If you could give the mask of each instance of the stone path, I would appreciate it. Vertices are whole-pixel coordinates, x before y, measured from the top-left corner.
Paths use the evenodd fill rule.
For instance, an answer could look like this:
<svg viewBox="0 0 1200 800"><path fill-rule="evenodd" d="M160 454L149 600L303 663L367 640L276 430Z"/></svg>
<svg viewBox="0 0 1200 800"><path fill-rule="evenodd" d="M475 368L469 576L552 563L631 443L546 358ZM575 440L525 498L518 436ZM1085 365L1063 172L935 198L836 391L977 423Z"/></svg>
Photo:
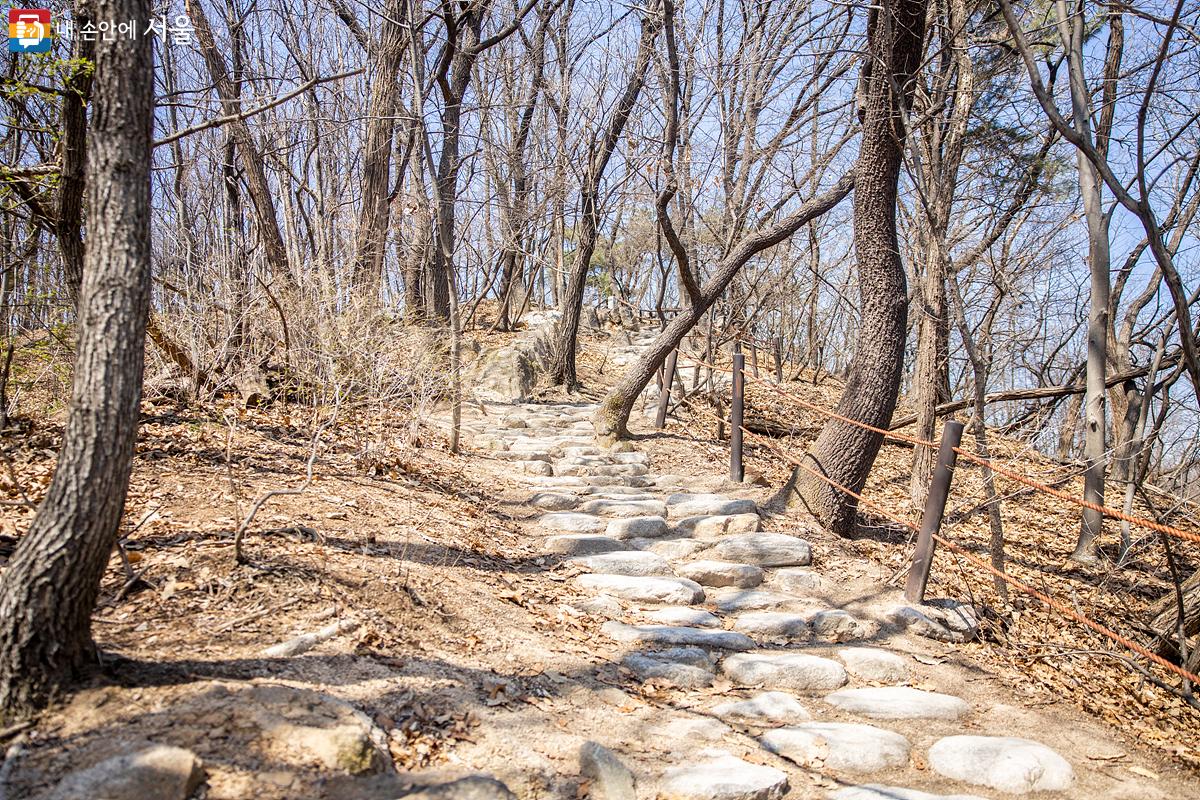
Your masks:
<svg viewBox="0 0 1200 800"><path fill-rule="evenodd" d="M599 630L629 648L622 665L643 681L683 689L707 688L720 679L744 690L744 699L715 705L708 712L716 733L703 725L681 727L676 763L663 763L654 788L658 797L682 800L764 800L781 797L789 790L788 764L835 773L844 785L826 795L837 800L968 798L990 790L1010 794L1069 789L1074 780L1072 766L1046 745L1030 739L974 735L972 704L966 699L903 685L921 682L917 663L868 642L886 625L953 642L970 626L951 608L898 609L881 619L861 619L813 598L823 579L809 568L813 548L800 538L766 530L753 499L687 491L678 477L654 474L645 455L623 443L611 452L596 446L590 421L593 404L515 405L467 425L473 445L489 447L530 485L529 505L543 512L530 533L542 537L545 553L563 558L582 571L573 580L591 599L578 605L581 612L609 619ZM764 763L753 763L710 746L729 727L716 721L738 726L760 743ZM893 725L912 720L918 725L940 724L952 731L921 753ZM630 362L649 339L642 336L610 357L617 363ZM939 795L904 787L907 780L929 785L934 774ZM638 796L656 796L639 788Z"/></svg>

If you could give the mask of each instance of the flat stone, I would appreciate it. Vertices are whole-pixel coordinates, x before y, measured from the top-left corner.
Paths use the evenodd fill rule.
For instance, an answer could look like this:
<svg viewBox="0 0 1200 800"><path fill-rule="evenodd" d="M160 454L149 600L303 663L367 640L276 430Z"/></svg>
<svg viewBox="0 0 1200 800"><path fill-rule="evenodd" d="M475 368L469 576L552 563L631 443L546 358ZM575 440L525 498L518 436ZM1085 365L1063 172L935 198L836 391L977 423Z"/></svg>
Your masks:
<svg viewBox="0 0 1200 800"><path fill-rule="evenodd" d="M718 741L728 734L732 733L732 729L720 721L707 717L685 716L674 718L663 724L654 727L650 731L653 735L669 739L675 742L690 744L699 741L706 741L711 742Z"/></svg>
<svg viewBox="0 0 1200 800"><path fill-rule="evenodd" d="M944 600L929 602L918 606L900 605L889 610L886 615L889 621L918 635L937 640L959 643L974 639L978 632L978 621L971 606L953 601Z"/></svg>
<svg viewBox="0 0 1200 800"><path fill-rule="evenodd" d="M811 720L811 715L795 697L784 692L770 691L758 694L746 700L724 703L711 709L711 713L723 719L731 719L757 725L791 725Z"/></svg>
<svg viewBox="0 0 1200 800"><path fill-rule="evenodd" d="M665 516L666 508L662 502L657 500L634 500L596 499L583 503L579 510L588 513L611 517L637 517L652 516L661 517Z"/></svg>
<svg viewBox="0 0 1200 800"><path fill-rule="evenodd" d="M826 722L813 722L790 727L778 728L761 735L760 740L767 749L804 767L820 765L833 770L868 772L907 766L911 749L908 741L903 735L868 725Z"/></svg>
<svg viewBox="0 0 1200 800"><path fill-rule="evenodd" d="M906 687L873 687L840 690L827 696L824 701L844 711L880 719L957 719L971 711L969 704L958 697Z"/></svg>
<svg viewBox="0 0 1200 800"><path fill-rule="evenodd" d="M635 550L624 550L571 559L570 563L578 565L592 573L601 574L629 576L674 576L671 565L662 557L653 553Z"/></svg>
<svg viewBox="0 0 1200 800"><path fill-rule="evenodd" d="M835 661L817 656L788 652L759 651L732 655L725 658L722 664L722 670L731 680L740 685L751 686L761 685L765 688L801 691L826 691L839 688L846 683L846 674L842 665Z"/></svg>
<svg viewBox="0 0 1200 800"><path fill-rule="evenodd" d="M611 464L607 465L593 466L587 468L590 474L602 476L628 476L633 477L646 475L648 468L643 464Z"/></svg>
<svg viewBox="0 0 1200 800"><path fill-rule="evenodd" d="M873 624L861 621L842 609L824 609L826 610L811 611L806 615L813 635L824 640L836 642L843 642L871 637L878 630Z"/></svg>
<svg viewBox="0 0 1200 800"><path fill-rule="evenodd" d="M186 800L205 778L200 759L194 753L177 747L155 744L130 753L110 758L87 768L68 773L44 799L46 800Z"/></svg>
<svg viewBox="0 0 1200 800"><path fill-rule="evenodd" d="M589 534L565 534L547 537L545 541L545 548L548 553L575 556L580 556L627 550L629 545L605 536Z"/></svg>
<svg viewBox="0 0 1200 800"><path fill-rule="evenodd" d="M794 641L804 641L810 638L812 633L807 619L801 615L782 612L759 611L743 613L734 620L733 629L749 635L774 639L786 639Z"/></svg>
<svg viewBox="0 0 1200 800"><path fill-rule="evenodd" d="M875 784L846 787L830 795L828 800L987 800L975 795L941 795L900 787Z"/></svg>
<svg viewBox="0 0 1200 800"><path fill-rule="evenodd" d="M588 598L575 603L571 606L587 614L608 619L617 619L624 615L624 610L620 602L612 596L603 594L593 598Z"/></svg>
<svg viewBox="0 0 1200 800"><path fill-rule="evenodd" d="M724 516L748 514L757 514L757 504L754 500L746 499L731 499L718 496L712 496L704 499L695 499L671 504L668 499L668 509L670 517L683 519L698 516Z"/></svg>
<svg viewBox="0 0 1200 800"><path fill-rule="evenodd" d="M591 495L608 498L616 498L623 497L631 499L644 499L653 497L653 495L644 491L644 487L638 487L612 484L610 485L597 485L587 487L584 492Z"/></svg>
<svg viewBox="0 0 1200 800"><path fill-rule="evenodd" d="M538 525L544 530L592 534L601 534L606 530L607 520L590 514L570 512L558 512L543 515L538 521Z"/></svg>
<svg viewBox="0 0 1200 800"><path fill-rule="evenodd" d="M606 535L615 539L657 539L668 535L669 529L666 520L661 516L633 516L609 521L605 531Z"/></svg>
<svg viewBox="0 0 1200 800"><path fill-rule="evenodd" d="M613 621L605 623L601 628L602 632L617 641L634 643L701 647L739 651L749 650L755 648L755 643L743 634L719 629L675 626L655 625L635 626Z"/></svg>
<svg viewBox="0 0 1200 800"><path fill-rule="evenodd" d="M593 741L587 741L580 748L580 773L589 783L588 796L593 800L637 800L636 781L635 776L613 751Z"/></svg>
<svg viewBox="0 0 1200 800"><path fill-rule="evenodd" d="M657 651L642 651L631 653L622 660L622 664L642 681L650 681L667 686L678 688L704 688L712 685L714 677L713 664L707 652L701 648L691 647L680 647Z"/></svg>
<svg viewBox="0 0 1200 800"><path fill-rule="evenodd" d="M937 741L929 750L929 765L941 775L957 780L1014 794L1024 794L1037 791L1063 791L1070 788L1075 780L1071 765L1051 748L1032 740L1010 737L966 736L950 736Z"/></svg>
<svg viewBox="0 0 1200 800"><path fill-rule="evenodd" d="M604 592L620 598L640 602L654 602L668 604L692 604L704 602L704 591L699 585L689 580L676 578L589 574L576 576L575 581L581 588Z"/></svg>
<svg viewBox="0 0 1200 800"><path fill-rule="evenodd" d="M645 612L643 612L643 616L652 621L664 625L694 627L721 627L721 622L719 618L707 611L696 607L667 607Z"/></svg>
<svg viewBox="0 0 1200 800"><path fill-rule="evenodd" d="M771 577L771 587L780 591L801 594L824 588L826 584L825 580L817 573L805 568L785 568L774 571Z"/></svg>
<svg viewBox="0 0 1200 800"><path fill-rule="evenodd" d="M638 538L630 540L629 544L640 549L651 551L671 560L679 560L687 558L706 548L706 544L697 540L687 539L667 539L659 540Z"/></svg>
<svg viewBox="0 0 1200 800"><path fill-rule="evenodd" d="M903 657L890 651L874 648L857 647L838 650L838 655L851 675L866 680L884 683L898 683L906 680L909 674L908 661Z"/></svg>
<svg viewBox="0 0 1200 800"><path fill-rule="evenodd" d="M553 466L545 460L518 460L513 462L514 466L518 468L526 474L538 476L550 476L555 474Z"/></svg>
<svg viewBox="0 0 1200 800"><path fill-rule="evenodd" d="M763 590L745 590L734 588L727 588L717 590L711 593L709 599L714 602L719 610L724 613L734 613L742 611L795 607L802 602L799 598Z"/></svg>
<svg viewBox="0 0 1200 800"><path fill-rule="evenodd" d="M648 458L645 453L639 452L619 452L613 454L612 458L614 462L624 464L643 464L647 462Z"/></svg>
<svg viewBox="0 0 1200 800"><path fill-rule="evenodd" d="M506 785L491 776L475 775L446 783L422 788L412 793L404 795L405 800L517 800L516 796L510 791Z"/></svg>
<svg viewBox="0 0 1200 800"><path fill-rule="evenodd" d="M531 496L528 502L532 506L549 511L563 511L575 508L580 503L580 498L572 494L548 492L540 492Z"/></svg>
<svg viewBox="0 0 1200 800"><path fill-rule="evenodd" d="M811 548L808 542L786 534L760 532L739 535L724 539L712 548L713 553L722 560L743 562L768 567L795 566L807 566L811 561Z"/></svg>
<svg viewBox="0 0 1200 800"><path fill-rule="evenodd" d="M722 561L704 560L681 565L677 570L678 574L693 580L705 586L751 588L760 584L764 578L762 569L753 565Z"/></svg>
<svg viewBox="0 0 1200 800"><path fill-rule="evenodd" d="M666 770L660 783L659 800L779 800L789 789L787 775L780 770L747 762L728 754L724 754L709 760L683 765Z"/></svg>
<svg viewBox="0 0 1200 800"><path fill-rule="evenodd" d="M675 526L678 533L698 538L714 538L731 534L754 532L761 530L761 520L757 513L728 515L702 515L689 517L679 520Z"/></svg>

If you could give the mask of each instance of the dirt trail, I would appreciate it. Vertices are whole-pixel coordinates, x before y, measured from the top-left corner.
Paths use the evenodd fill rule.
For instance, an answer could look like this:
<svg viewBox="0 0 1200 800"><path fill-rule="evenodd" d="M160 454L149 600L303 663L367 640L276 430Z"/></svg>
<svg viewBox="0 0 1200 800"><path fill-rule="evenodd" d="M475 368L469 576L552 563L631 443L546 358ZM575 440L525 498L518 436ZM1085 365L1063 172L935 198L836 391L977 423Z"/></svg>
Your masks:
<svg viewBox="0 0 1200 800"><path fill-rule="evenodd" d="M636 798L724 799L992 797L1046 790L1065 798L1168 798L1194 796L1197 782L1067 705L1042 707L965 657L954 643L972 627L969 615L953 606L906 610L873 563L850 573L807 520L769 516L763 488L725 482L703 453L672 460L661 447L599 450L591 436L588 402L471 406L465 418L467 457L399 465L370 480L347 468L329 468L310 494L278 503L248 545L256 565L232 570L213 487L227 465L200 462L156 486L158 503L177 507L169 523L149 525L133 539L152 588L111 603L97 615L98 636L111 658L93 684L26 734L8 779L9 799L72 796L60 782L102 780L104 767L135 775L139 766L107 760L158 744L180 748L155 776L175 783L139 797L387 799L478 773L495 777L519 798L631 797L624 769L637 779ZM284 450L260 460L280 471L305 455L306 442L294 434ZM442 797L507 797L497 784L460 786ZM607 362L636 358L647 335L608 349ZM138 485L148 495L154 471L142 463ZM587 741L607 747L619 765L587 749Z"/></svg>

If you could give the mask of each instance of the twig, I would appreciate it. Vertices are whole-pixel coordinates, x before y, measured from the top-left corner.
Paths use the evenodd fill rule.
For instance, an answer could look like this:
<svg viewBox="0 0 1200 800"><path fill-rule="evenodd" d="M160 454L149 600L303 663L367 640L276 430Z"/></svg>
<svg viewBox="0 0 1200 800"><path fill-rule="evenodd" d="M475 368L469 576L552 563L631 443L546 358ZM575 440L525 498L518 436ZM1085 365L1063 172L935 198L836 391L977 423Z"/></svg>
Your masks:
<svg viewBox="0 0 1200 800"><path fill-rule="evenodd" d="M284 642L265 649L261 655L272 658L287 658L299 655L311 649L321 643L343 633L350 632L358 628L360 623L351 619L343 619L322 628L317 631L301 635Z"/></svg>
<svg viewBox="0 0 1200 800"><path fill-rule="evenodd" d="M287 609L299 602L300 598L294 597L277 604L241 616L220 625L212 630L213 633L222 633L270 614Z"/></svg>
<svg viewBox="0 0 1200 800"><path fill-rule="evenodd" d="M340 407L340 392L335 399L335 405L333 413L328 420L321 424L313 434L310 453L306 467L306 476L304 481L300 486L291 488L270 490L259 495L234 535L234 551L236 562L242 564L247 563L241 547L244 534L263 505L269 500L274 497L286 495L298 495L306 491L313 481L314 473L314 466L322 433L336 421Z"/></svg>

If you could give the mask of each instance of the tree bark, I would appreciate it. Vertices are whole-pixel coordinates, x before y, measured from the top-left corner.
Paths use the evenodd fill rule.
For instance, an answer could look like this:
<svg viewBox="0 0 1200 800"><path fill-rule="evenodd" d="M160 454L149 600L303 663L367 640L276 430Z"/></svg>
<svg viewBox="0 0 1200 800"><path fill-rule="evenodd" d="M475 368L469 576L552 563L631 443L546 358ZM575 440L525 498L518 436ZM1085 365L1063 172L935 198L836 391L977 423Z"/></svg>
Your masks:
<svg viewBox="0 0 1200 800"><path fill-rule="evenodd" d="M91 90L92 76L86 64L93 59L95 43L76 35L72 45L72 58L78 60L66 77L63 97L61 142L62 154L62 168L58 191L58 206L55 230L63 263L68 294L72 302L77 302L82 281L84 257L83 230L83 206L87 126L87 105ZM75 24L81 27L93 20L88 0L75 2L73 12Z"/></svg>
<svg viewBox="0 0 1200 800"><path fill-rule="evenodd" d="M615 150L643 86L653 51L654 42L663 22L661 12L652 7L645 12L641 21L641 34L635 63L631 69L622 95L608 122L604 136L589 162L581 188L581 210L577 243L568 281L560 302L562 317L557 327L547 369L551 384L565 386L570 392L578 387L575 353L584 291L592 257L597 243L600 213L600 186L609 161Z"/></svg>
<svg viewBox="0 0 1200 800"><path fill-rule="evenodd" d="M845 389L836 410L840 415L886 429L895 410L903 366L907 311L906 276L898 249L896 222L897 187L904 137L902 117L911 103L913 76L923 49L926 0L885 0L878 10L872 10L868 25L868 54L863 70L862 131L854 197L854 239L860 296L860 320L857 341ZM861 492L882 442L882 436L851 424L829 420L806 458L816 471L855 492ZM838 534L849 535L854 529L858 501L804 471L795 471L795 493L819 521Z"/></svg>
<svg viewBox="0 0 1200 800"><path fill-rule="evenodd" d="M150 283L149 213L153 85L151 39L97 41L86 176L89 226L79 310L79 333L71 405L58 464L47 495L0 580L0 717L20 716L43 706L79 677L95 655L89 623L102 577L117 536L130 475L138 417ZM95 6L97 19L148 19L149 0L99 0Z"/></svg>

